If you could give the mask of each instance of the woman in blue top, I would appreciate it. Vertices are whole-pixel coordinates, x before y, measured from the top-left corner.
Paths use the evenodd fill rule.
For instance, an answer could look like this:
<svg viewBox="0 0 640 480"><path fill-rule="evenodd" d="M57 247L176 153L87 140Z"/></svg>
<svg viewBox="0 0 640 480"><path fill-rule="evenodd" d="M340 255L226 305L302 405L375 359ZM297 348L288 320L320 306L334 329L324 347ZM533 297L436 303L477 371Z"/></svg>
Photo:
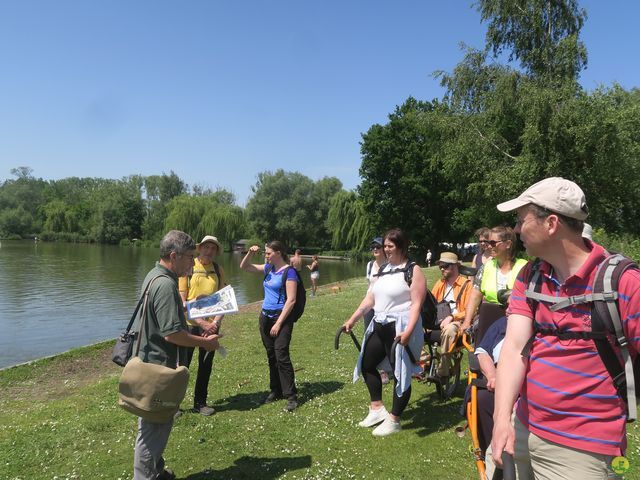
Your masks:
<svg viewBox="0 0 640 480"><path fill-rule="evenodd" d="M294 411L297 407L297 390L295 384L294 370L290 357L289 350L294 322L287 319L296 301L297 277L295 269L289 268L289 262L284 245L278 241L273 241L265 245L265 264L252 264L251 260L254 254L261 250L258 246L252 245L239 265L243 270L264 276L264 300L259 319L261 337L267 353L270 375L270 394L265 398L264 403L271 403L282 398L287 398L286 411ZM282 278L286 271L286 279Z"/></svg>

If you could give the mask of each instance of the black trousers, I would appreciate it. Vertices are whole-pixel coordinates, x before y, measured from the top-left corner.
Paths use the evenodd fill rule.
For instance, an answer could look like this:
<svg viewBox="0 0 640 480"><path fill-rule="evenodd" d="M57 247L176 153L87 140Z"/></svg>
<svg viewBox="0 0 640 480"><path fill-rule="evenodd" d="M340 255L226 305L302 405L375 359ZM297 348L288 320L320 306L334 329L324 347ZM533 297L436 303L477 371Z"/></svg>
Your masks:
<svg viewBox="0 0 640 480"><path fill-rule="evenodd" d="M495 401L495 393L484 389L478 389L477 392L478 430L480 447L484 455L490 443L492 438L494 405Z"/></svg>
<svg viewBox="0 0 640 480"><path fill-rule="evenodd" d="M374 327L373 332L369 337L364 347L362 363L362 373L369 392L371 401L378 401L382 400L382 381L377 366L386 356L389 360L393 370L395 365L395 358L392 358L391 351L391 347L396 336L395 329L395 321L384 325L374 321ZM397 379L395 379L394 386L393 403L391 413L396 416L400 416L406 407L409 401L411 393L411 386L402 396L398 397L395 391L395 385L397 385Z"/></svg>
<svg viewBox="0 0 640 480"><path fill-rule="evenodd" d="M206 405L208 394L208 389L212 368L215 351L208 352L204 349L198 347L198 367L197 376L195 384L194 397L194 407L198 407ZM187 367L190 366L195 348L193 347L187 347ZM189 332L194 335L202 336L202 329L199 327L189 326Z"/></svg>
<svg viewBox="0 0 640 480"><path fill-rule="evenodd" d="M262 341L267 353L270 381L269 383L271 392L288 398L296 395L297 391L295 384L294 368L291 362L289 348L292 336L292 332L294 323L291 321L285 321L282 325L279 333L277 337L271 337L270 332L278 317L278 313L273 316L268 316L262 311L259 318L259 325Z"/></svg>

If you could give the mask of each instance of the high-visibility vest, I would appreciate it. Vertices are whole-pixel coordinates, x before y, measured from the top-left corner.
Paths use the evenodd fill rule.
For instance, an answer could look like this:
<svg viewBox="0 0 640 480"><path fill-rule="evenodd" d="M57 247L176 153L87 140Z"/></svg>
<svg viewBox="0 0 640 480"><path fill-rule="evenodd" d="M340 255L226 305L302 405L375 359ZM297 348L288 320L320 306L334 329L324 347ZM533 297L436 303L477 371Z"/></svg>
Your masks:
<svg viewBox="0 0 640 480"><path fill-rule="evenodd" d="M498 291L497 284L497 260L494 258L484 263L484 270L481 283L481 291L484 296L484 300L489 303L499 304L497 296ZM527 264L527 260L521 259L517 259L514 264L509 274L507 282L507 288L512 289L517 276L522 267Z"/></svg>

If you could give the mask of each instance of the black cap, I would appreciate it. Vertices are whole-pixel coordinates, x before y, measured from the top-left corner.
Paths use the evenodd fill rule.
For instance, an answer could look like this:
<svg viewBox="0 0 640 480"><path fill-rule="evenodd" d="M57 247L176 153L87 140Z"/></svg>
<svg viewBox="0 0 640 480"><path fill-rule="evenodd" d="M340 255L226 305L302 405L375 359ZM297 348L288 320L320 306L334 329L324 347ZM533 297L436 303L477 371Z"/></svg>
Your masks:
<svg viewBox="0 0 640 480"><path fill-rule="evenodd" d="M370 245L371 247L375 246L379 246L382 247L383 245L383 238L381 237L375 237L372 241Z"/></svg>

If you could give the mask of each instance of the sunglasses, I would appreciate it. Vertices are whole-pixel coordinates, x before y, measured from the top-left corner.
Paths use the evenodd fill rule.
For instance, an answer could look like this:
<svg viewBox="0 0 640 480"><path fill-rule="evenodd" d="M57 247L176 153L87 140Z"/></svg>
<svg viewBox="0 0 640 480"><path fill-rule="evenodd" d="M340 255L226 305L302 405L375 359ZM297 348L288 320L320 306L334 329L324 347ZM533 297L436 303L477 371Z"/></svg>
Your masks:
<svg viewBox="0 0 640 480"><path fill-rule="evenodd" d="M452 264L446 263L442 263L438 265L440 269L448 269L454 265Z"/></svg>
<svg viewBox="0 0 640 480"><path fill-rule="evenodd" d="M497 241L493 240L490 240L485 242L486 243L492 247L494 247L499 244L505 242L501 240Z"/></svg>
<svg viewBox="0 0 640 480"><path fill-rule="evenodd" d="M383 247L379 245L375 245L370 248L373 250L378 250L383 248Z"/></svg>

